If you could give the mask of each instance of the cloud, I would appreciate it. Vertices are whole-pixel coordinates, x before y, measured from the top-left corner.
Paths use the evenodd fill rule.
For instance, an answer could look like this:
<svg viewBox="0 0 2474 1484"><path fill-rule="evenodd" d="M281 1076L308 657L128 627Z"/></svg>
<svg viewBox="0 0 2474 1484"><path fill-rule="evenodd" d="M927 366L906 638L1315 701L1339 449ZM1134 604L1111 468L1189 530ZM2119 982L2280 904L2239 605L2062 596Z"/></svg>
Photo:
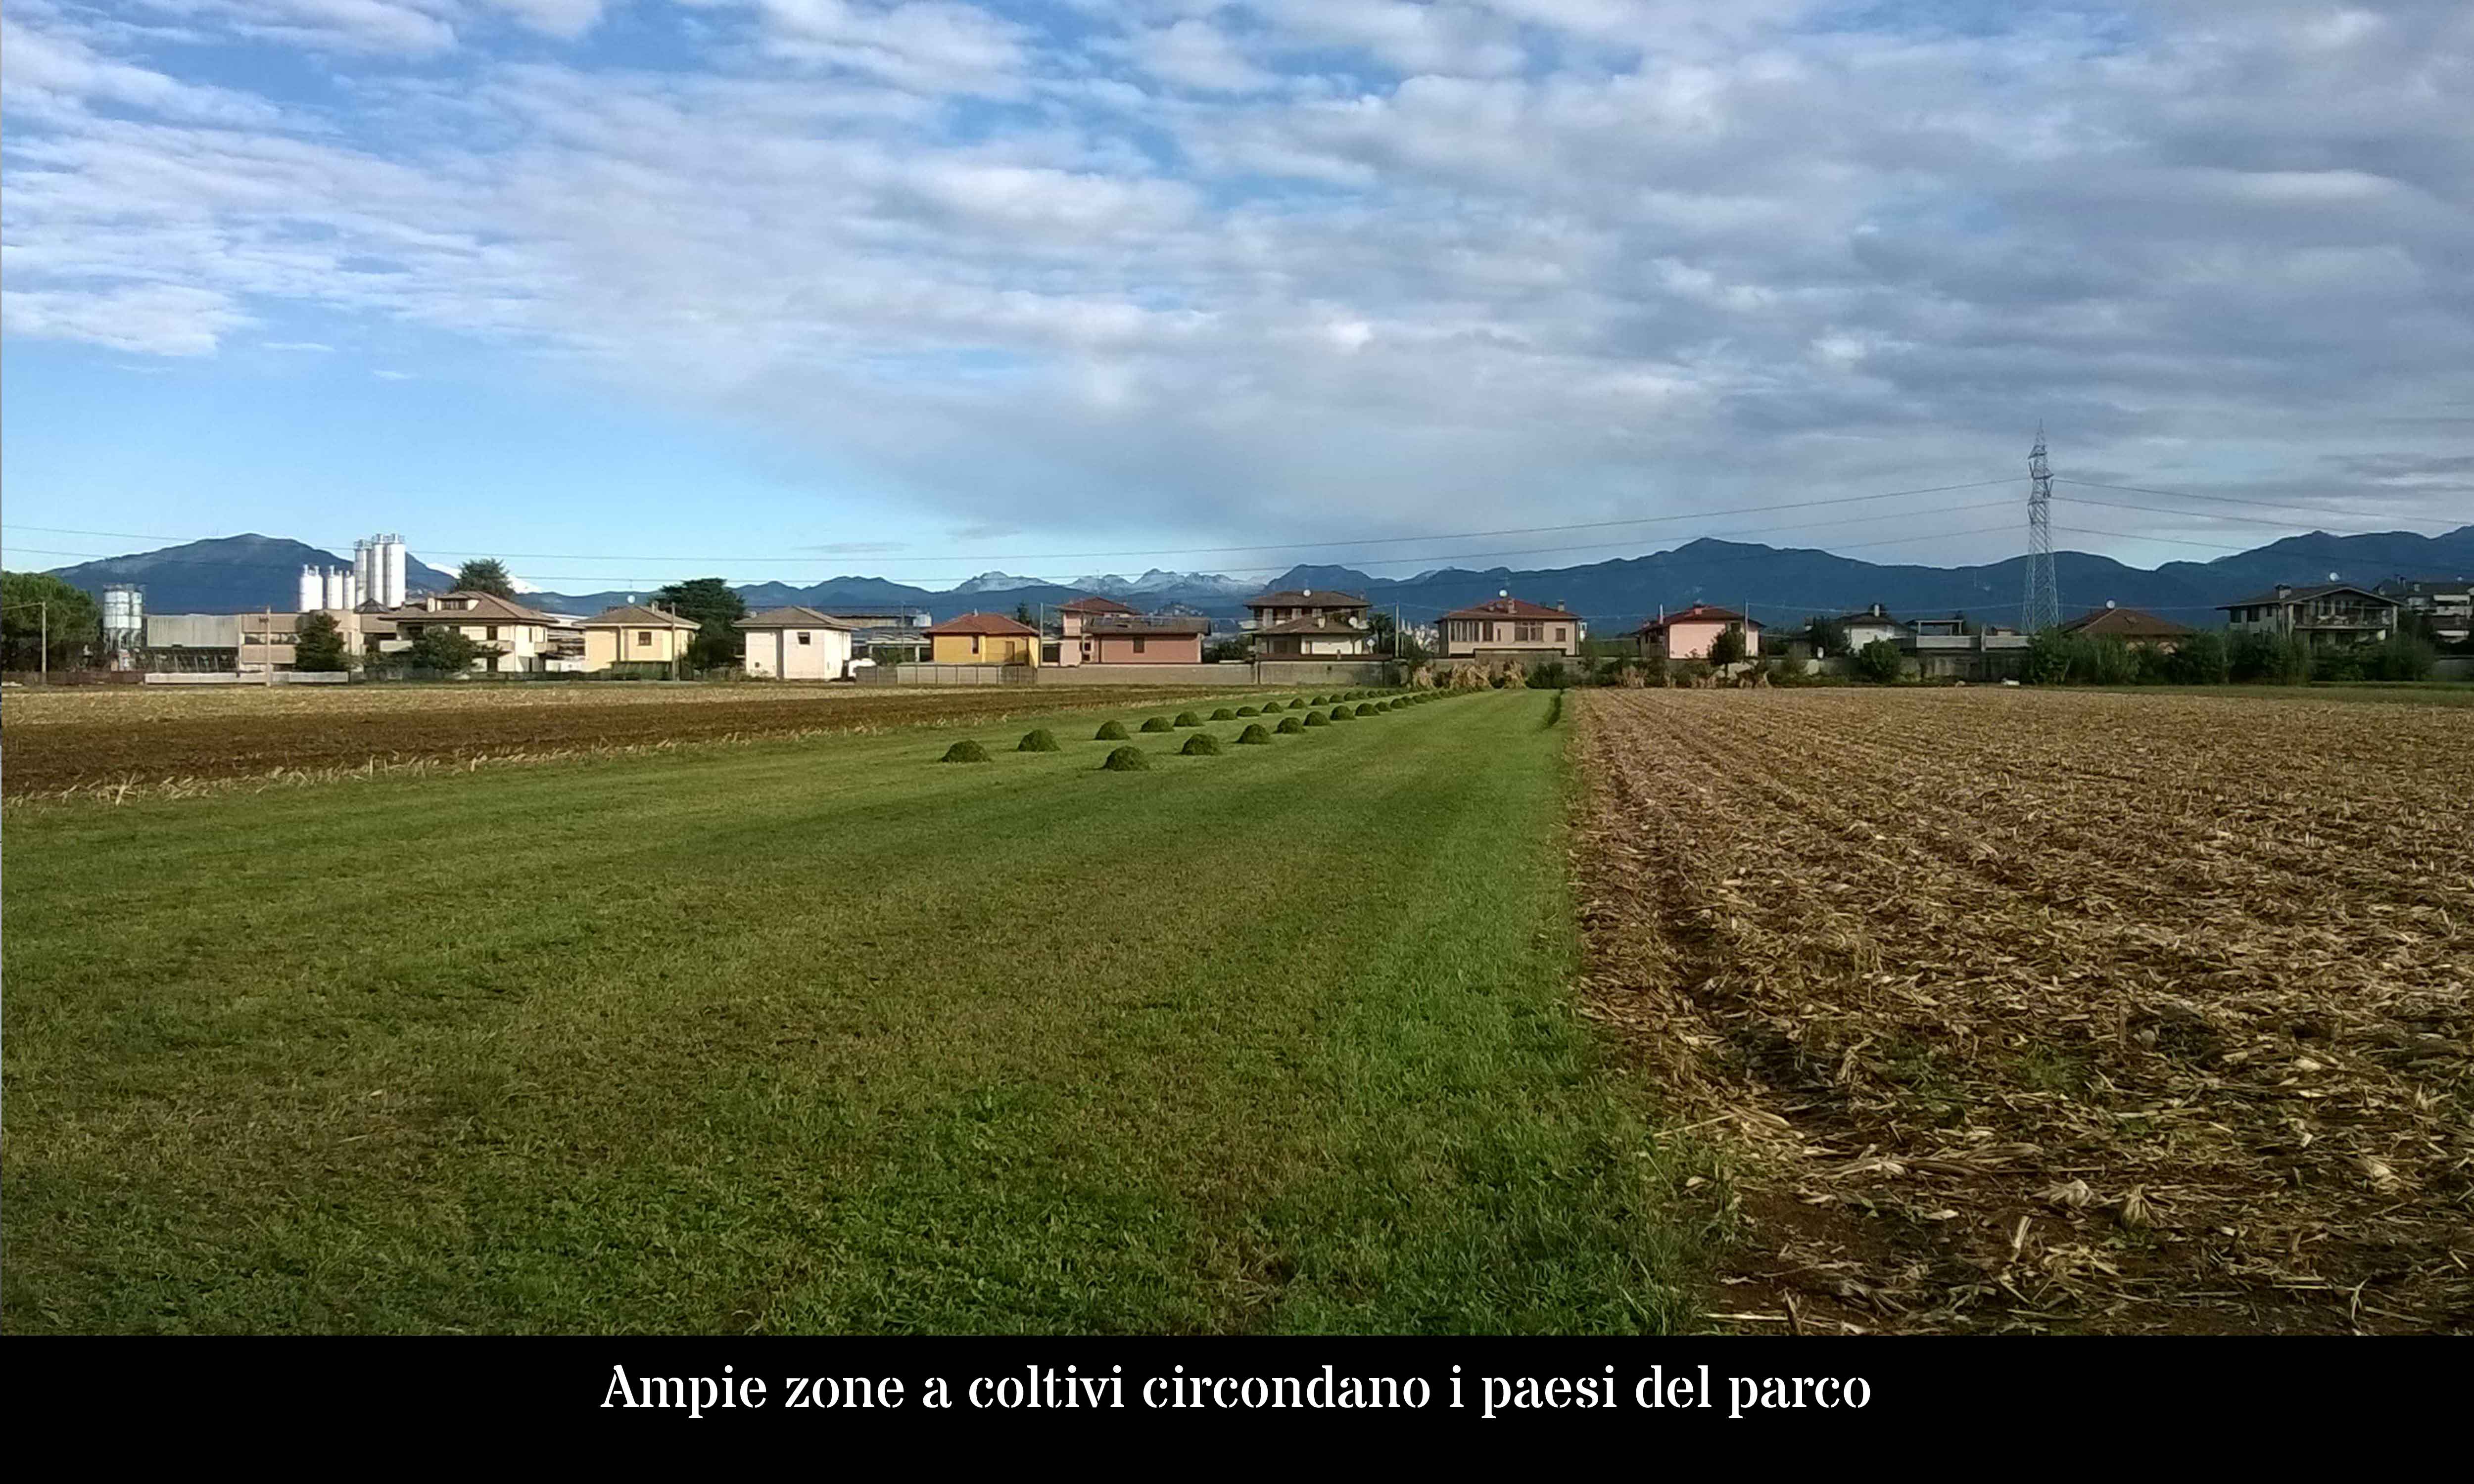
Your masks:
<svg viewBox="0 0 2474 1484"><path fill-rule="evenodd" d="M1771 0L1734 6L1525 0L1423 6L1336 0L1047 9L847 0L732 0L658 12L666 65L639 70L544 40L501 56L484 42L508 23L582 35L598 7L206 5L177 12L194 28L322 27L352 109L207 81L182 47L12 10L9 156L10 332L198 356L257 310L402 325L520 350L629 398L763 429L960 528L1145 519L1200 533L1416 531L1459 509L1509 526L1736 504L1788 491L1900 488L2009 471L2043 417L2065 467L2233 492L2316 483L2396 522L2462 518L2463 477L2444 465L2474 398L2474 138L2462 125L2474 17L2462 5L2020 8L1956 26Z"/></svg>

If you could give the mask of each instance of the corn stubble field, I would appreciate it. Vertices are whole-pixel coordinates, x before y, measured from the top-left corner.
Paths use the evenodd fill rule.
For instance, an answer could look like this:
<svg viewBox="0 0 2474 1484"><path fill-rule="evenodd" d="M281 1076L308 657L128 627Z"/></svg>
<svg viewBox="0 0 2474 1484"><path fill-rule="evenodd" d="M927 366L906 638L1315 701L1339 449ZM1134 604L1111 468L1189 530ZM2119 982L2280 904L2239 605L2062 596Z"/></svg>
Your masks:
<svg viewBox="0 0 2474 1484"><path fill-rule="evenodd" d="M1980 691L1587 692L1579 741L1589 783L1576 840L1590 962L1584 1005L1637 1052L1673 1123L1721 1146L1734 1178L1704 1188L1733 1225L1710 1308L1724 1321L1762 1329L2414 1330L2474 1328L2474 727L2452 707Z"/></svg>

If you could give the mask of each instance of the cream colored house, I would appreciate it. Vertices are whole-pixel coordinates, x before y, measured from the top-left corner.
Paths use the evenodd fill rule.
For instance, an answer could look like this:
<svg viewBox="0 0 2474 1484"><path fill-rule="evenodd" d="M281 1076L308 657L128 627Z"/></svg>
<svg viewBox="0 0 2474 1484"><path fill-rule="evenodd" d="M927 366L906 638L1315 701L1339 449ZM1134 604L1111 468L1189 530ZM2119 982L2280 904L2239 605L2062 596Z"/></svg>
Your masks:
<svg viewBox="0 0 2474 1484"><path fill-rule="evenodd" d="M583 622L585 673L605 672L618 665L661 665L675 679L689 660L689 646L700 628L694 621L656 608L640 605L623 605L611 608Z"/></svg>
<svg viewBox="0 0 2474 1484"><path fill-rule="evenodd" d="M1580 616L1564 609L1546 607L1503 594L1492 600L1443 614L1440 624L1445 658L1524 661L1577 655L1586 636Z"/></svg>
<svg viewBox="0 0 2474 1484"><path fill-rule="evenodd" d="M407 647L427 630L442 628L459 632L478 645L481 652L471 664L475 673L528 673L545 669L549 620L545 614L504 598L478 591L460 590L440 594L425 594L410 605L376 615L394 624L397 639L381 646L391 652Z"/></svg>
<svg viewBox="0 0 2474 1484"><path fill-rule="evenodd" d="M792 606L759 611L737 621L734 626L745 634L743 664L748 679L836 681L848 677L853 654L853 634L860 626L806 607Z"/></svg>

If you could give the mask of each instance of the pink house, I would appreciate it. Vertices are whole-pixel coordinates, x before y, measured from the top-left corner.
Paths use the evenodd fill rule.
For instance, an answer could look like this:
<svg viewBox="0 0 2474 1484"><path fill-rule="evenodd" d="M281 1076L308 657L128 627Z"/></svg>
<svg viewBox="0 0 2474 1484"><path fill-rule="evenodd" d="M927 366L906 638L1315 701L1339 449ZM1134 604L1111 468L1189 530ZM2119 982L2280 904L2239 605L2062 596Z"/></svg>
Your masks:
<svg viewBox="0 0 2474 1484"><path fill-rule="evenodd" d="M1757 657L1761 624L1740 612L1704 604L1695 604L1673 614L1663 614L1636 630L1642 658L1684 660L1708 658L1718 635L1732 629L1744 633L1746 658Z"/></svg>

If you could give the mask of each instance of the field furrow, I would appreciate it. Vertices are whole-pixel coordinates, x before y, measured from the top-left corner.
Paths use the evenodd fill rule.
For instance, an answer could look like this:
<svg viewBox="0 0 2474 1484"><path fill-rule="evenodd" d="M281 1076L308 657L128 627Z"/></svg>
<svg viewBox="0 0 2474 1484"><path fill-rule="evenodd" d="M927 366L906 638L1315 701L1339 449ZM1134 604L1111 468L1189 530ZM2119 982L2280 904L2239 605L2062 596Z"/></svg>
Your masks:
<svg viewBox="0 0 2474 1484"><path fill-rule="evenodd" d="M1583 897L1594 952L1590 1008L1639 1050L1683 1121L1726 1128L1743 1158L1737 1310L1866 1328L2474 1328L2474 828L2435 785L2470 729L2447 711L2142 697L1642 691L1589 693L1581 714L1590 790L1583 828Z"/></svg>

